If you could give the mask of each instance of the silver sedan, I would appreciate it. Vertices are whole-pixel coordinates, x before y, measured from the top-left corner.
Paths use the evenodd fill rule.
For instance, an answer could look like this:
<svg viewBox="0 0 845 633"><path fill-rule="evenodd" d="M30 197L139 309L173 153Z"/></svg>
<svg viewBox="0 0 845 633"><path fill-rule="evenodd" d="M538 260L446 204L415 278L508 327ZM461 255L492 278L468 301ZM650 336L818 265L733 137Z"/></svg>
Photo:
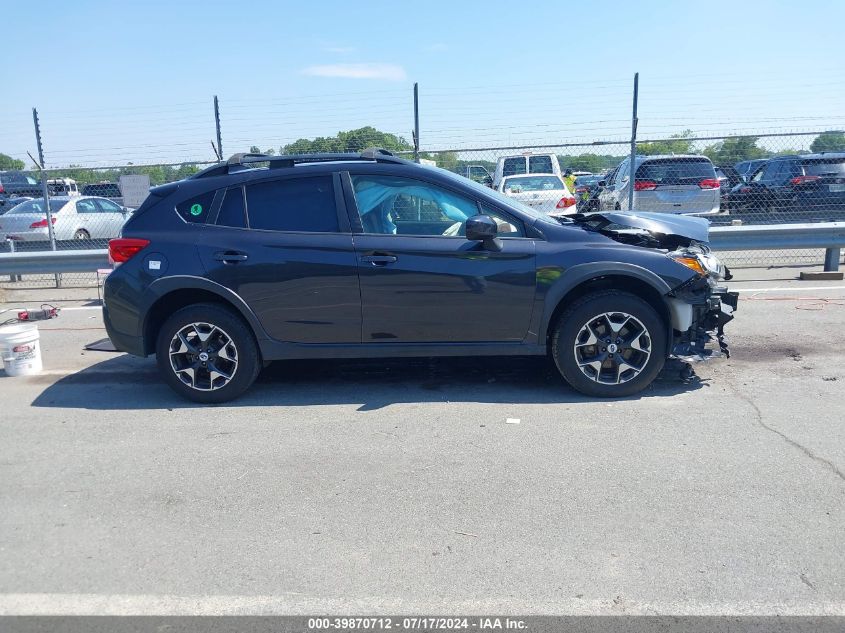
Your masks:
<svg viewBox="0 0 845 633"><path fill-rule="evenodd" d="M117 237L129 214L127 210L110 200L99 197L74 197L59 196L50 198L50 206L55 240L75 240L104 239ZM0 238L22 241L49 241L48 222L43 198L37 198L19 204L0 217Z"/></svg>

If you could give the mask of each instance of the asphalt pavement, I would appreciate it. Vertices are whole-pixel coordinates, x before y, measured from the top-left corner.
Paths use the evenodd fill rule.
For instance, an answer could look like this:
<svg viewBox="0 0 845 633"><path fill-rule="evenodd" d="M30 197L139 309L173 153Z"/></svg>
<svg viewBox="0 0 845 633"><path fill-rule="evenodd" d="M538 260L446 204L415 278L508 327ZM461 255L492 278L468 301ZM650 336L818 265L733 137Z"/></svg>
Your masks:
<svg viewBox="0 0 845 633"><path fill-rule="evenodd" d="M700 380L687 383L669 374L640 396L611 401L587 399L565 386L547 359L497 358L275 363L245 397L230 405L202 406L181 400L159 381L153 360L81 349L106 334L91 291L67 292L60 318L40 325L45 371L40 376L0 379L0 614L352 613L715 614L845 614L845 282L795 282L789 272L746 270L733 285L743 290L737 320L727 328L734 355L695 367ZM44 290L8 296L2 308L34 307L59 295Z"/></svg>

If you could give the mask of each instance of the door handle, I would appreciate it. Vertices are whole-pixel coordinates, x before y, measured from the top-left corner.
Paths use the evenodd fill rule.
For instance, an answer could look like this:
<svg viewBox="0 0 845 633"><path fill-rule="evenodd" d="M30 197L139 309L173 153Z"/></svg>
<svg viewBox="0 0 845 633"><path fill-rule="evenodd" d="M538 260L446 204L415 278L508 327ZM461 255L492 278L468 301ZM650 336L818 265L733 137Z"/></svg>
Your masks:
<svg viewBox="0 0 845 633"><path fill-rule="evenodd" d="M238 251L222 251L215 253L214 260L220 261L226 264L233 264L247 260L248 256L246 253Z"/></svg>
<svg viewBox="0 0 845 633"><path fill-rule="evenodd" d="M374 266L384 266L388 264L393 263L397 261L397 257L392 255L368 255L360 257L362 262L370 263Z"/></svg>

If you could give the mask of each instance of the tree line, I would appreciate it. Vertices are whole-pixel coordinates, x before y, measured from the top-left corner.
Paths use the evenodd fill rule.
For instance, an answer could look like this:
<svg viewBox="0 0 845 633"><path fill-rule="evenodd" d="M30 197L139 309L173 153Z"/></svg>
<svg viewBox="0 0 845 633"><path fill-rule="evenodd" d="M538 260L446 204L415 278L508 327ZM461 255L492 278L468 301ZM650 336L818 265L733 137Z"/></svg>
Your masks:
<svg viewBox="0 0 845 633"><path fill-rule="evenodd" d="M637 144L637 153L643 155L674 154L704 154L716 165L732 165L740 161L771 157L777 155L801 153L805 150L788 148L772 151L760 146L760 137L748 136L728 138L709 145L696 151L693 131L687 130L665 140ZM393 151L410 158L413 147L406 138L367 126L339 133L334 136L309 139L302 138L276 149L270 148L263 150L257 145L250 147L249 152L274 155L278 153L290 154L324 152L359 152L369 147L378 147ZM191 163L175 165L130 165L116 169L100 169L77 166L48 171L51 178L72 178L80 185L101 182L116 182L121 175L148 174L153 186L185 178L199 171L203 166ZM558 155L561 168L598 173L611 169L620 163L628 155L600 154L587 152L575 155ZM495 168L495 159L462 159L456 151L434 153L420 152L420 158L435 161L438 166L464 175L470 166L480 165L492 173ZM810 145L810 152L845 152L845 131L827 131L819 134ZM0 153L0 170L24 170L25 162Z"/></svg>

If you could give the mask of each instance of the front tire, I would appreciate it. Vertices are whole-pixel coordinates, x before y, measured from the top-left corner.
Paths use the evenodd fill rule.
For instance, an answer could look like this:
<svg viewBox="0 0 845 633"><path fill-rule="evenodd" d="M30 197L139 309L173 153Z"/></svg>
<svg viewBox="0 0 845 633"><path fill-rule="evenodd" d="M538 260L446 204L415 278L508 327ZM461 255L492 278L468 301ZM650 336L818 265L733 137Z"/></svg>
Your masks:
<svg viewBox="0 0 845 633"><path fill-rule="evenodd" d="M229 401L241 395L252 385L262 366L258 348L250 328L239 316L226 307L214 304L194 304L177 311L163 325L158 336L156 350L158 368L165 382L176 392L186 398L201 403L219 403Z"/></svg>
<svg viewBox="0 0 845 633"><path fill-rule="evenodd" d="M612 398L629 396L642 390L652 383L662 369L666 359L666 326L654 308L638 296L620 290L605 290L589 294L578 299L562 313L555 326L552 337L552 355L561 374L574 389L588 396Z"/></svg>

